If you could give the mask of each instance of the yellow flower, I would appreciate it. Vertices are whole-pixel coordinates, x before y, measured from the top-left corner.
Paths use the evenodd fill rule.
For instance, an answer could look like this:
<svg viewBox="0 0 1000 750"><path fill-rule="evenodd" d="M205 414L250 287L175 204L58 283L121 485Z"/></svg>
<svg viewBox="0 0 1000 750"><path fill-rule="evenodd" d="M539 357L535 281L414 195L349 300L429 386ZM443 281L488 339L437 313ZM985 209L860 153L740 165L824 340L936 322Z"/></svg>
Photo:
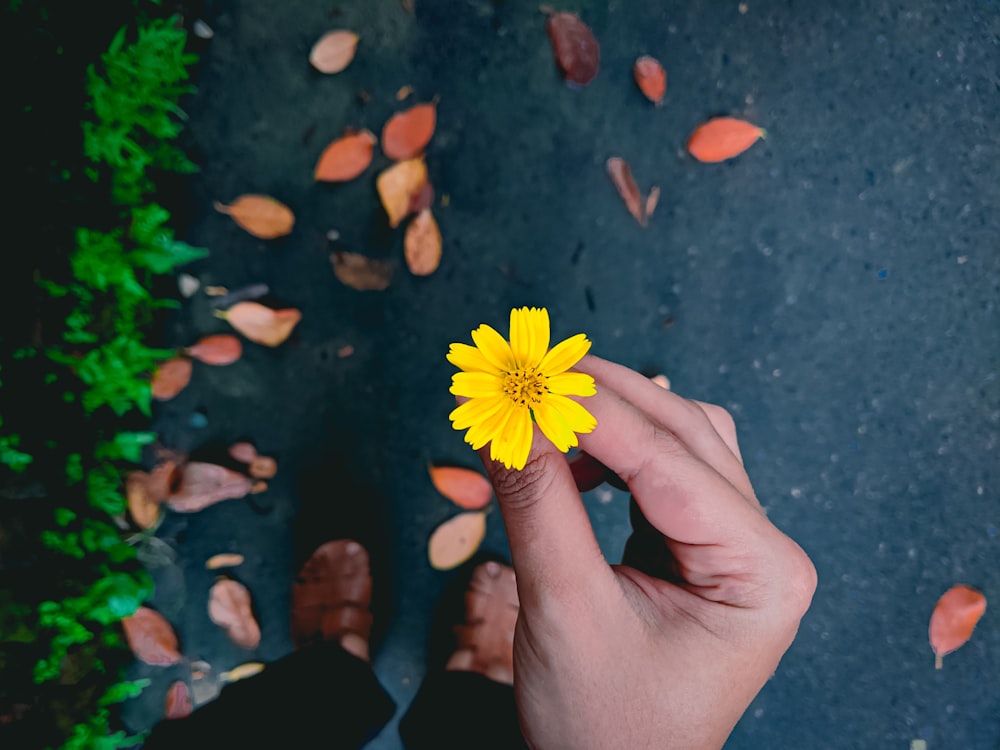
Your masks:
<svg viewBox="0 0 1000 750"><path fill-rule="evenodd" d="M568 372L588 351L591 345L585 334L578 334L549 349L550 329L547 309L521 307L510 312L510 344L491 326L482 325L471 333L475 346L453 343L446 358L462 371L453 375L450 393L470 399L452 411L449 417L455 430L467 430L464 440L477 450L489 442L492 459L519 470L525 466L532 442L534 421L549 440L563 453L578 444L577 434L590 433L598 422L585 408L566 396L592 396L596 391L593 378L585 373Z"/></svg>

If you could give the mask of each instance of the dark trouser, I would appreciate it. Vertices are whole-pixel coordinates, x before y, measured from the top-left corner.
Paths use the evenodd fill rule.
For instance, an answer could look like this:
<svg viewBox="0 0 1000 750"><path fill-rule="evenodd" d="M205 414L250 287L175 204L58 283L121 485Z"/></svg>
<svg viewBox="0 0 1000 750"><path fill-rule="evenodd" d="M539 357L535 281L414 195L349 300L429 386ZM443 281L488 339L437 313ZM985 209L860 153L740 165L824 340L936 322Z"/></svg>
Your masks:
<svg viewBox="0 0 1000 750"><path fill-rule="evenodd" d="M336 643L326 642L295 652L272 664L260 674L225 687L217 699L183 719L160 721L143 747L147 750L217 750L221 747L292 749L307 747L349 750L361 748L383 728L395 711L395 704L378 682L369 664L348 653ZM512 689L474 673L444 671L428 675L400 725L400 733L408 750L444 750L478 748L517 750L526 747L519 730Z"/></svg>

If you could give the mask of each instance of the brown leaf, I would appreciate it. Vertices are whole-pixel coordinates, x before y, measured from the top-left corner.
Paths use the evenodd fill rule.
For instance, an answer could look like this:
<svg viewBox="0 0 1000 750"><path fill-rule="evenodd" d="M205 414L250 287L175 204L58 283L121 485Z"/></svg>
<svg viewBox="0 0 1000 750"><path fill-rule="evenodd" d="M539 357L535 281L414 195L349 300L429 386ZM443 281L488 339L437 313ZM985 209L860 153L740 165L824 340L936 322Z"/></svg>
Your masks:
<svg viewBox="0 0 1000 750"><path fill-rule="evenodd" d="M748 149L759 139L765 137L766 133L763 129L737 118L721 117L710 120L697 128L688 139L687 150L699 161L712 163L719 162L735 157Z"/></svg>
<svg viewBox="0 0 1000 750"><path fill-rule="evenodd" d="M192 363L189 359L182 357L174 357L164 362L157 368L152 381L152 395L154 399L162 401L172 399L189 384L192 374Z"/></svg>
<svg viewBox="0 0 1000 750"><path fill-rule="evenodd" d="M644 95L652 102L657 105L662 104L667 85L666 73L659 61L648 55L637 59L633 68L633 72L636 83Z"/></svg>
<svg viewBox="0 0 1000 750"><path fill-rule="evenodd" d="M331 257L335 274L340 281L346 285L358 290L384 290L390 285L392 277L392 268L390 264L384 261L374 260L359 254L342 251L336 251Z"/></svg>
<svg viewBox="0 0 1000 750"><path fill-rule="evenodd" d="M251 463L258 455L254 445L247 442L241 442L231 445L227 452L235 460L247 464Z"/></svg>
<svg viewBox="0 0 1000 750"><path fill-rule="evenodd" d="M986 609L986 598L982 593L966 585L956 585L943 594L934 608L929 625L929 640L936 657L935 665L937 669L941 669L943 656L955 651L968 641L976 625Z"/></svg>
<svg viewBox="0 0 1000 750"><path fill-rule="evenodd" d="M646 215L640 191L634 179L629 164L619 157L612 157L606 163L607 171L630 213L641 226L646 226Z"/></svg>
<svg viewBox="0 0 1000 750"><path fill-rule="evenodd" d="M216 315L226 320L237 330L253 342L272 347L278 346L288 338L301 319L301 312L293 308L274 310L256 302L247 301L238 303L225 311L217 311Z"/></svg>
<svg viewBox="0 0 1000 750"><path fill-rule="evenodd" d="M350 344L346 344L337 350L337 357L343 359L351 356L354 354L355 350L354 346Z"/></svg>
<svg viewBox="0 0 1000 750"><path fill-rule="evenodd" d="M193 707L187 684L183 681L178 680L171 684L167 693L166 700L165 719L178 719L187 717L192 713Z"/></svg>
<svg viewBox="0 0 1000 750"><path fill-rule="evenodd" d="M412 86L408 85L404 85L397 90L395 97L397 101L402 101L409 97L413 92Z"/></svg>
<svg viewBox="0 0 1000 750"><path fill-rule="evenodd" d="M321 73L332 74L340 72L348 66L355 56L359 38L357 34L344 30L334 30L325 34L314 44L309 57L310 63Z"/></svg>
<svg viewBox="0 0 1000 750"><path fill-rule="evenodd" d="M229 637L236 645L249 649L255 648L260 644L261 634L258 624L253 616L249 591L239 582L228 579L222 579L215 583L210 592L208 611L211 620L225 629Z"/></svg>
<svg viewBox="0 0 1000 750"><path fill-rule="evenodd" d="M253 484L249 477L218 465L201 462L190 462L183 467L180 485L166 502L173 511L185 513L196 512L223 500L243 498L251 491Z"/></svg>
<svg viewBox="0 0 1000 750"><path fill-rule="evenodd" d="M225 567L234 567L240 565L244 562L244 556L236 553L220 553L209 558L205 564L206 569L212 570Z"/></svg>
<svg viewBox="0 0 1000 750"><path fill-rule="evenodd" d="M426 165L422 157L400 162L382 172L377 179L376 186L383 206L389 218L390 227L396 228L410 212L414 196L418 195L428 181Z"/></svg>
<svg viewBox="0 0 1000 750"><path fill-rule="evenodd" d="M397 160L411 159L421 154L433 136L436 125L436 104L432 102L416 105L391 117L383 128L382 137L382 150L390 159Z"/></svg>
<svg viewBox="0 0 1000 750"><path fill-rule="evenodd" d="M158 612L144 606L138 608L134 614L122 619L122 625L130 648L135 656L144 663L156 666L168 666L178 663L181 659L177 638L171 626Z"/></svg>
<svg viewBox="0 0 1000 750"><path fill-rule="evenodd" d="M360 130L346 135L331 142L323 152L316 165L313 176L316 181L339 182L349 181L361 175L372 162L374 145L378 142L375 136L370 130Z"/></svg>
<svg viewBox="0 0 1000 750"><path fill-rule="evenodd" d="M150 475L143 471L133 471L126 477L126 494L129 512L135 524L141 528L146 529L153 527L159 519L161 508L160 501L153 500L150 496L148 490Z"/></svg>
<svg viewBox="0 0 1000 750"><path fill-rule="evenodd" d="M231 364L239 360L242 354L242 342L236 337L229 334L221 334L204 337L186 350L187 355L206 364L218 366Z"/></svg>
<svg viewBox="0 0 1000 750"><path fill-rule="evenodd" d="M288 207L279 201L269 196L253 194L241 196L230 205L215 202L214 208L221 213L228 215L240 226L249 233L261 239L272 239L287 235L291 232L295 221L294 215Z"/></svg>
<svg viewBox="0 0 1000 750"><path fill-rule="evenodd" d="M546 30L550 39L556 61L566 80L579 85L587 85L597 74L600 61L600 50L598 42L589 28L575 14L560 12L549 16L546 25Z"/></svg>
<svg viewBox="0 0 1000 750"><path fill-rule="evenodd" d="M490 502L493 492L490 482L480 473L466 468L433 465L428 468L433 485L440 493L461 508L469 510L480 510Z"/></svg>
<svg viewBox="0 0 1000 750"><path fill-rule="evenodd" d="M647 221L651 218L658 204L660 196L660 190L658 186L653 186L646 198L644 210Z"/></svg>
<svg viewBox="0 0 1000 750"><path fill-rule="evenodd" d="M274 458L264 456L256 456L250 463L248 470L249 476L259 479L269 479L275 476L277 472L277 464Z"/></svg>
<svg viewBox="0 0 1000 750"><path fill-rule="evenodd" d="M442 238L438 225L429 209L424 209L411 221L407 227L404 240L405 259L410 270L414 275L425 276L434 272L440 264L442 253Z"/></svg>
<svg viewBox="0 0 1000 750"><path fill-rule="evenodd" d="M429 562L437 570L449 570L463 563L473 555L480 545L485 535L486 527L486 514L482 512L467 512L458 515L441 524L432 534L429 544Z"/></svg>

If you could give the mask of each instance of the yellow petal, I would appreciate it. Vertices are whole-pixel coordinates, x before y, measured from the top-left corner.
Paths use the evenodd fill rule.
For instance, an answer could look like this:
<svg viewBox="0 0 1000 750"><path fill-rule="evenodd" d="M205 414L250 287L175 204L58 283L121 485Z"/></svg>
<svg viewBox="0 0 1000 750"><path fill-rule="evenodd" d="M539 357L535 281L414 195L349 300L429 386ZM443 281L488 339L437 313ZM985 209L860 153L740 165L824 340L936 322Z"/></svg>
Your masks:
<svg viewBox="0 0 1000 750"><path fill-rule="evenodd" d="M525 369L537 367L545 355L548 348L550 333L550 328L548 312L545 308L533 308L524 307L512 309L510 315L510 341L515 360L518 366Z"/></svg>
<svg viewBox="0 0 1000 750"><path fill-rule="evenodd" d="M485 372L499 375L500 369L490 363L478 348L460 343L452 343L447 356L448 361L463 371L472 372Z"/></svg>
<svg viewBox="0 0 1000 750"><path fill-rule="evenodd" d="M514 357L510 347L505 339L494 329L483 323L471 335L476 345L486 359L497 368L502 371L509 371L514 369Z"/></svg>
<svg viewBox="0 0 1000 750"><path fill-rule="evenodd" d="M465 440L477 451L498 436L509 415L509 411L514 407L508 398L501 398L501 409L477 424L472 426L465 435Z"/></svg>
<svg viewBox="0 0 1000 750"><path fill-rule="evenodd" d="M570 428L559 412L549 404L544 401L533 408L535 420L542 432L553 444L559 450L565 453L572 447L578 446L578 440L575 434Z"/></svg>
<svg viewBox="0 0 1000 750"><path fill-rule="evenodd" d="M533 426L529 409L525 408L518 408L508 427L510 431L512 465L513 469L522 470L526 464L533 440Z"/></svg>
<svg viewBox="0 0 1000 750"><path fill-rule="evenodd" d="M452 385L449 391L454 395L471 398L492 397L502 394L502 381L498 375L478 372L459 372L452 375Z"/></svg>
<svg viewBox="0 0 1000 750"><path fill-rule="evenodd" d="M492 460L500 461L508 468L510 468L510 461L507 456L506 445L506 435L505 431L507 426L514 414L516 407L502 411L502 419L493 437L490 442L490 456Z"/></svg>
<svg viewBox="0 0 1000 750"><path fill-rule="evenodd" d="M583 397L595 395L596 391L594 379L589 374L573 372L565 372L548 378L546 382L550 392L562 395L573 395Z"/></svg>
<svg viewBox="0 0 1000 750"><path fill-rule="evenodd" d="M559 343L547 353L540 364L539 369L543 374L549 377L560 374L577 364L590 349L591 343L584 334L578 334Z"/></svg>
<svg viewBox="0 0 1000 750"><path fill-rule="evenodd" d="M544 403L553 407L565 421L568 427L576 433L584 434L593 431L597 424L597 420L582 406L576 402L564 396L550 393L543 399Z"/></svg>
<svg viewBox="0 0 1000 750"><path fill-rule="evenodd" d="M474 398L458 406L448 415L453 424L453 428L457 430L465 430L488 419L499 411L510 400L505 396L486 398Z"/></svg>

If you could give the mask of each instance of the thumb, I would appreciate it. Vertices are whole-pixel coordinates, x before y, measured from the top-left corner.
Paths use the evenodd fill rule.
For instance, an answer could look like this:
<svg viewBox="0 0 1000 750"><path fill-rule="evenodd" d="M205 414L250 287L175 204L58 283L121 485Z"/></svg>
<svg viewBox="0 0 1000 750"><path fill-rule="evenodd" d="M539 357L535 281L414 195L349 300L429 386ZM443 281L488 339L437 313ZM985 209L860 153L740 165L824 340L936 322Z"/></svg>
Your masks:
<svg viewBox="0 0 1000 750"><path fill-rule="evenodd" d="M566 457L532 424L534 431L531 450L526 464L522 470L507 469L500 463L490 459L488 446L478 451L497 496L507 533L522 608L593 591L602 582L613 584L613 575L601 552Z"/></svg>

